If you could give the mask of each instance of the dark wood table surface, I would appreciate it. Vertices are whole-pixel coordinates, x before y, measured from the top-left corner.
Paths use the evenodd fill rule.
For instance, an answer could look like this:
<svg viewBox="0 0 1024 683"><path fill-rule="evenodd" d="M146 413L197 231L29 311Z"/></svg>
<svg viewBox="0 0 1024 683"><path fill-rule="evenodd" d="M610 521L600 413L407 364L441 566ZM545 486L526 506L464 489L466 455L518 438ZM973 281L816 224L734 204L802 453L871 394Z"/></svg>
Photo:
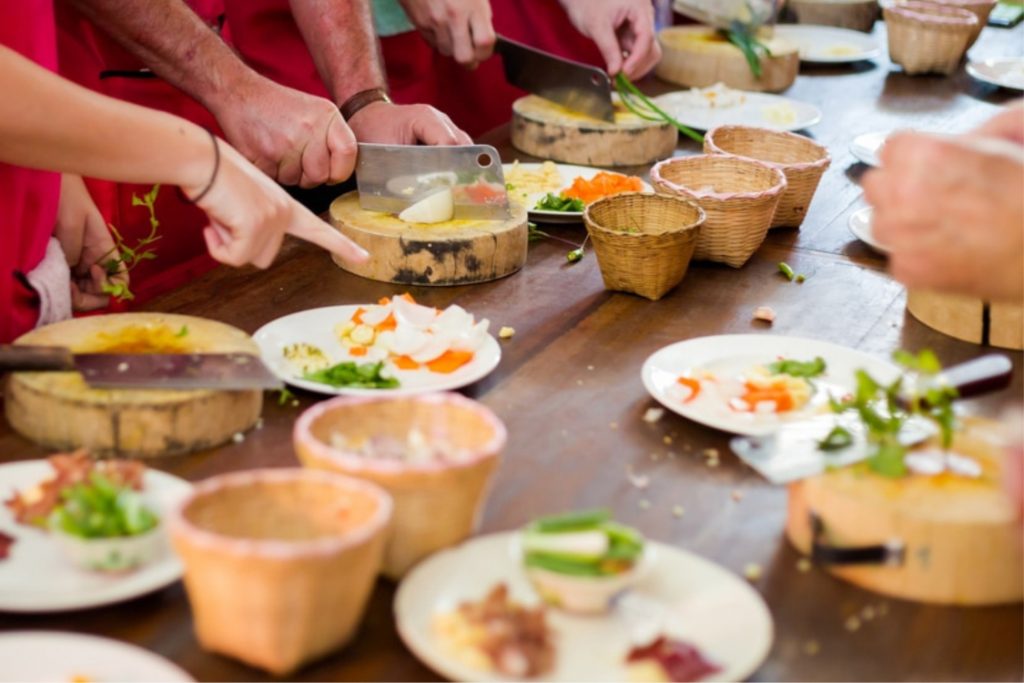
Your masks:
<svg viewBox="0 0 1024 683"><path fill-rule="evenodd" d="M514 326L515 337L502 343L503 360L495 372L464 392L493 408L509 427L509 445L485 510L481 533L513 529L542 513L604 505L652 538L693 551L740 573L749 562L763 566L763 576L753 583L767 601L775 621L775 643L754 680L1023 680L1024 662L1022 607L950 608L910 603L866 592L818 570L797 571L798 555L783 537L786 491L768 484L729 453L726 435L669 413L654 425L640 418L654 403L640 383L640 368L646 356L669 343L694 337L731 333L794 335L831 341L885 357L895 348L934 348L946 364L966 360L984 351L928 329L905 313L905 289L886 274L885 261L851 236L846 226L848 216L863 205L858 180L866 169L851 157L848 144L858 133L899 128L957 132L982 122L1013 94L976 81L961 70L952 77L907 77L882 58L850 66L804 67L789 96L819 105L825 116L810 134L829 147L834 158L801 230L776 230L742 270L704 263L693 263L681 286L657 303L605 290L592 253L573 266L566 263L568 245L551 239L532 244L525 269L511 277L484 285L443 288L405 288L365 280L343 273L325 254L297 241L288 243L274 266L266 272L221 268L150 304L149 309L206 316L252 331L276 317L313 307L371 301L409 289L427 305L459 304L497 326ZM171 659L200 680L265 680L264 673L202 650L196 642L184 589L177 583L159 592L115 606L57 615L0 615L0 630L55 629L97 634L132 642ZM345 649L296 673L299 680L436 680L401 644L392 619L393 584L380 580L358 636ZM235 469L296 466L290 438L293 420L319 397L300 393L301 407L279 406L268 395L264 427L241 442L203 453L152 461L153 466L194 481ZM975 57L1020 55L1024 49L1024 26L1011 30L987 29L971 54ZM1012 390L968 403L967 410L993 416L1021 395L1022 354L1010 353L1016 370ZM0 424L0 462L46 455ZM844 628L846 617L885 603L888 612L853 631ZM787 281L775 271L781 259L809 277L802 286ZM507 158L527 159L510 148L506 129L487 136ZM759 304L774 306L778 317L771 328L750 318ZM627 465L651 477L647 490L636 489L625 477ZM578 226L548 228L557 237L578 242L586 232ZM711 469L698 454L707 447L722 452L721 465ZM696 146L685 141L677 153L692 154ZM673 506L684 506L684 517L673 516Z"/></svg>

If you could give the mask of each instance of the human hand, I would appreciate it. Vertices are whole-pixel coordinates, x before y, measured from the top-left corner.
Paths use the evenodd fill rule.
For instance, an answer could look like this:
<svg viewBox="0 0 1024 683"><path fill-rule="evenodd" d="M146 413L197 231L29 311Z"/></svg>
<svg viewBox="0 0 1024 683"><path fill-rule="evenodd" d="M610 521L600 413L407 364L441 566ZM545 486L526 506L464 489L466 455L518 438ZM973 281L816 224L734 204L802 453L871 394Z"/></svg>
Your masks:
<svg viewBox="0 0 1024 683"><path fill-rule="evenodd" d="M227 265L240 266L250 263L261 268L269 267L279 250L285 234L290 234L315 244L352 263L359 263L368 259L368 253L294 200L276 183L243 158L240 153L219 140L220 162L212 185L196 204L207 213L211 223L203 232L211 257ZM193 197L202 192L205 186L182 186L186 196Z"/></svg>
<svg viewBox="0 0 1024 683"><path fill-rule="evenodd" d="M338 183L348 178L354 170L356 155L356 143L354 135L340 115L338 108L331 101L280 85L254 74L243 83L231 90L231 97L224 102L211 105L228 141L247 159L270 177L284 185L297 185L307 188L327 183Z"/></svg>
<svg viewBox="0 0 1024 683"><path fill-rule="evenodd" d="M370 104L356 112L348 122L351 129L360 142L395 144L457 145L472 144L472 139L454 124L447 115L431 106L422 104L401 105L381 101Z"/></svg>
<svg viewBox="0 0 1024 683"><path fill-rule="evenodd" d="M903 132L889 138L880 153L882 168L869 172L862 181L867 201L874 206L873 231L876 238L890 249L890 267L894 277L909 286L952 292L989 299L1020 299L1024 293L1020 267L1024 254L1024 205L1020 198L1020 188L1024 186L1024 148L1003 142L1001 146L1019 152L1019 158L978 149L978 142L967 138L946 138Z"/></svg>
<svg viewBox="0 0 1024 683"><path fill-rule="evenodd" d="M1004 139L1024 146L1024 101L1018 100L990 119L986 123L972 131L970 135L980 137L988 137Z"/></svg>
<svg viewBox="0 0 1024 683"><path fill-rule="evenodd" d="M632 79L642 77L656 65L661 57L661 50L654 33L654 16L653 5L650 0L560 0L574 26L583 34L595 42L605 60L608 73L614 76L620 72Z"/></svg>
<svg viewBox="0 0 1024 683"><path fill-rule="evenodd" d="M489 0L399 0L410 20L430 44L442 54L453 58L461 65L473 68L492 54L496 38L492 23L492 15Z"/></svg>
<svg viewBox="0 0 1024 683"><path fill-rule="evenodd" d="M61 190L54 235L60 243L71 271L71 288L72 310L85 311L99 309L108 305L110 299L103 289L128 284L128 275L120 261L113 239L81 176L70 174L62 174ZM111 275L103 263L108 261L115 264Z"/></svg>

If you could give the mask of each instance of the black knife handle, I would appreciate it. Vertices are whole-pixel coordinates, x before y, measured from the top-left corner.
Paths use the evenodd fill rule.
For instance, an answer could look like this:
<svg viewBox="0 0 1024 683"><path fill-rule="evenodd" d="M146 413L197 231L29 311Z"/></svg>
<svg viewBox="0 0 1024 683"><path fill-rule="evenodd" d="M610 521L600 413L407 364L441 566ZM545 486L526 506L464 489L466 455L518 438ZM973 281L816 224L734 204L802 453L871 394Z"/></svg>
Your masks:
<svg viewBox="0 0 1024 683"><path fill-rule="evenodd" d="M16 345L2 344L0 348L0 372L11 371L66 371L75 369L74 359L70 350L64 347L46 346Z"/></svg>

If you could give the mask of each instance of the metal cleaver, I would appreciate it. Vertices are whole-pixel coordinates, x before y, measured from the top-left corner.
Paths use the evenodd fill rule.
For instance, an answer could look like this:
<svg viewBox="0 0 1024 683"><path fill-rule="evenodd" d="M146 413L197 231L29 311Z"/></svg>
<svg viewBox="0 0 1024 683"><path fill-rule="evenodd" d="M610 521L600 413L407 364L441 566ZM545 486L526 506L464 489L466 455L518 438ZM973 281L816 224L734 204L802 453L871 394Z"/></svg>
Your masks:
<svg viewBox="0 0 1024 683"><path fill-rule="evenodd" d="M445 188L452 189L454 201L454 219L505 220L510 217L508 198L499 154L494 147L487 145L432 146L393 145L359 143L356 173L360 207L367 210L397 214L409 206Z"/></svg>
<svg viewBox="0 0 1024 683"><path fill-rule="evenodd" d="M129 354L84 353L76 354L63 347L19 345L0 345L0 371L78 371L90 387L109 389L158 389L175 390L208 389L228 390L279 389L284 386L256 355L241 353Z"/></svg>
<svg viewBox="0 0 1024 683"><path fill-rule="evenodd" d="M599 119L614 123L614 109L611 93L611 82L607 73L599 68L562 58L511 40L499 35L494 50L501 55L507 80L510 84L554 102L568 109Z"/></svg>
<svg viewBox="0 0 1024 683"><path fill-rule="evenodd" d="M862 425L855 415L848 413L838 415L829 413L796 422L785 423L772 435L753 437L735 436L729 444L737 456L774 484L785 484L822 473L831 468L852 464L868 458L872 450ZM1007 387L1012 377L1012 363L1008 357L997 354L991 354L945 369L935 381L957 388L959 398L968 398ZM935 435L938 430L931 421L919 416L910 416L899 435L899 441L906 446L915 445ZM850 445L836 451L824 452L817 446L836 425L848 429L853 439Z"/></svg>

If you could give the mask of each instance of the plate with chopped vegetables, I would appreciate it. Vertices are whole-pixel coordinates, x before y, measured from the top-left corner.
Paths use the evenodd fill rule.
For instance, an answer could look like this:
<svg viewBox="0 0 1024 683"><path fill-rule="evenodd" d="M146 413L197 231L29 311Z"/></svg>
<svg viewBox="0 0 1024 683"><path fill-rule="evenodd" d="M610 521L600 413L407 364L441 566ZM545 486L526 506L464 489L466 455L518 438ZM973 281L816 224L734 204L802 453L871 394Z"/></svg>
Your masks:
<svg viewBox="0 0 1024 683"><path fill-rule="evenodd" d="M543 222L556 223L580 222L586 205L600 198L624 192L653 191L653 187L637 176L630 176L597 168L556 163L549 161L541 163L521 163L517 161L502 166L510 199L527 206L530 219Z"/></svg>
<svg viewBox="0 0 1024 683"><path fill-rule="evenodd" d="M164 521L170 509L184 498L192 488L188 482L132 461L95 461L84 452L56 455L49 459L0 464L0 495L5 499L0 511L0 546L6 546L6 552L0 552L0 611L35 613L68 611L122 602L164 587L180 579L183 570L169 543Z"/></svg>
<svg viewBox="0 0 1024 683"><path fill-rule="evenodd" d="M783 424L830 412L830 399L841 400L856 391L856 371L863 369L885 382L893 381L901 371L891 362L856 350L819 340L769 335L723 335L695 338L667 346L648 357L642 369L642 380L647 391L668 409L696 422L731 433L755 436L771 434Z"/></svg>
<svg viewBox="0 0 1024 683"><path fill-rule="evenodd" d="M498 342L489 332L489 320L477 318L454 303L442 310L418 304L409 294L380 299L376 304L336 306L307 310L280 318L262 327L254 336L264 362L277 376L288 384L319 393L341 395L406 395L456 389L476 382L494 370L500 360L501 352Z"/></svg>
<svg viewBox="0 0 1024 683"><path fill-rule="evenodd" d="M596 510L540 518L522 531L476 537L421 561L402 581L393 605L402 642L423 662L450 681L537 680L560 681L695 680L740 681L754 673L769 652L773 637L772 618L763 600L747 582L723 567L682 549L641 538L638 531L613 522L606 511ZM642 556L650 559L641 571L625 579Z"/></svg>

